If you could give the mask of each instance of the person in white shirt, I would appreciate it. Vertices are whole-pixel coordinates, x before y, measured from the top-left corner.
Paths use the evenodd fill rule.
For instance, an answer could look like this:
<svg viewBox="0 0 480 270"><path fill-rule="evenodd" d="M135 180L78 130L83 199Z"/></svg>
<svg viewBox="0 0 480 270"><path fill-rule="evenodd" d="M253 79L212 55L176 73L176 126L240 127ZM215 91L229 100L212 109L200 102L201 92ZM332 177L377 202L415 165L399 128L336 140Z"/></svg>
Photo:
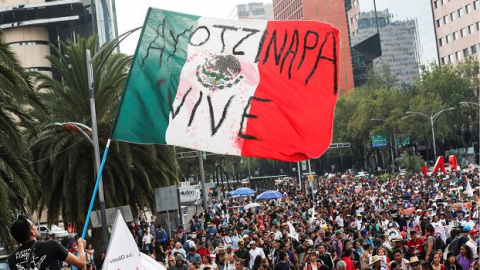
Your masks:
<svg viewBox="0 0 480 270"><path fill-rule="evenodd" d="M283 236L281 232L279 231L277 226L275 226L277 225L273 226L274 240L281 240Z"/></svg>
<svg viewBox="0 0 480 270"><path fill-rule="evenodd" d="M257 243L254 241L250 241L249 246L250 244L250 249L249 253L250 257L249 264L249 268L252 269L254 263L257 256L261 256L262 260L264 258L266 258L266 256L262 248L257 247Z"/></svg>
<svg viewBox="0 0 480 270"><path fill-rule="evenodd" d="M343 213L338 213L340 214L336 217L335 221L339 227L343 228L344 226L344 224Z"/></svg>
<svg viewBox="0 0 480 270"><path fill-rule="evenodd" d="M153 238L152 234L151 234L149 229L146 229L142 239L142 249L145 253L149 254L152 240L153 240Z"/></svg>
<svg viewBox="0 0 480 270"><path fill-rule="evenodd" d="M362 220L362 214L358 213L356 217L355 222L357 230L359 230L359 231L363 229L362 226L363 221Z"/></svg>
<svg viewBox="0 0 480 270"><path fill-rule="evenodd" d="M439 237L445 242L446 242L446 230L444 225L439 220L438 216L434 215L436 216L433 216L431 224L434 228L435 229L435 233L438 233Z"/></svg>
<svg viewBox="0 0 480 270"><path fill-rule="evenodd" d="M466 244L472 251L473 254L473 258L475 261L478 257L479 259L479 248L477 244L478 231L474 229L471 229L469 232L469 240Z"/></svg>
<svg viewBox="0 0 480 270"><path fill-rule="evenodd" d="M474 228L475 226L475 222L472 220L471 219L469 214L467 214L466 213L465 218L461 223L461 226L464 227L468 226L470 228Z"/></svg>

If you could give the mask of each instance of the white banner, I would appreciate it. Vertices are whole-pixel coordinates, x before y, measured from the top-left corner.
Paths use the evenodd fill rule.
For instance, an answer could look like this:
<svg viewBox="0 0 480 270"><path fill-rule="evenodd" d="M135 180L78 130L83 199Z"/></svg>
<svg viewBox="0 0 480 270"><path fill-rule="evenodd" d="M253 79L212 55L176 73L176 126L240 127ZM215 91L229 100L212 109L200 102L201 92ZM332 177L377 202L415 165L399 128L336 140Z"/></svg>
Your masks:
<svg viewBox="0 0 480 270"><path fill-rule="evenodd" d="M111 237L104 264L102 270L116 270L145 269L142 264L138 248L126 224L120 211L117 211L117 213L113 227Z"/></svg>

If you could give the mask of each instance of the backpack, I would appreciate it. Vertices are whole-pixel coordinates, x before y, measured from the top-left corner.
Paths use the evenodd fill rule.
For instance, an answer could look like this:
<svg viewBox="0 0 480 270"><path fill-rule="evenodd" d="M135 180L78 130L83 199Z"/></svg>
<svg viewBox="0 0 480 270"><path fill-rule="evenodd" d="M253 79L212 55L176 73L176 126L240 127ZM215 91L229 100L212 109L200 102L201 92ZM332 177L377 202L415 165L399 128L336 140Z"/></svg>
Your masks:
<svg viewBox="0 0 480 270"><path fill-rule="evenodd" d="M439 237L437 236L434 236L435 241L434 242L434 249L437 250L445 250L446 244L445 246L445 242Z"/></svg>

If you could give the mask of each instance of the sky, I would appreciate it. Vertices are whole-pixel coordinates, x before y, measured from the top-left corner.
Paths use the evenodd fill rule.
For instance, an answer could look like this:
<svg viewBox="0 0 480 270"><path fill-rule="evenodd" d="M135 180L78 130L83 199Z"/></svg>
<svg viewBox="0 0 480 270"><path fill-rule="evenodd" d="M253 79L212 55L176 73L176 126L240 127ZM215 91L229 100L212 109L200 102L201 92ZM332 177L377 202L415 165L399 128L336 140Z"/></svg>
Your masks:
<svg viewBox="0 0 480 270"><path fill-rule="evenodd" d="M148 9L150 7L196 15L210 17L227 18L237 4L242 4L250 2L258 2L271 3L271 0L197 0L123 0L115 2L116 6L117 16L118 33L120 34L137 27L142 26ZM124 53L133 55L139 38L140 30L125 39L120 45L120 50Z"/></svg>

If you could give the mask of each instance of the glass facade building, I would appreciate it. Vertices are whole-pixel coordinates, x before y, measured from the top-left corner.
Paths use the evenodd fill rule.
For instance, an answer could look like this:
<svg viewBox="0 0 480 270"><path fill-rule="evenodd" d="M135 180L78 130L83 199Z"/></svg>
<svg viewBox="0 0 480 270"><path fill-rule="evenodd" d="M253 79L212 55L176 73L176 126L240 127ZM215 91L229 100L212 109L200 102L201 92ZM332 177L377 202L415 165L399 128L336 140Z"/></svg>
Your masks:
<svg viewBox="0 0 480 270"><path fill-rule="evenodd" d="M413 83L413 78L419 74L419 65L427 65L433 62L438 64L438 53L437 49L432 8L430 1L406 0L402 1L386 0L377 1L371 0L352 0L345 2L347 9L347 19L349 26L350 41L352 49L352 63L354 72L355 86L359 86L365 83L367 70L372 64L375 69L380 69L383 63L389 63L392 72L398 79L396 86L404 88Z"/></svg>

